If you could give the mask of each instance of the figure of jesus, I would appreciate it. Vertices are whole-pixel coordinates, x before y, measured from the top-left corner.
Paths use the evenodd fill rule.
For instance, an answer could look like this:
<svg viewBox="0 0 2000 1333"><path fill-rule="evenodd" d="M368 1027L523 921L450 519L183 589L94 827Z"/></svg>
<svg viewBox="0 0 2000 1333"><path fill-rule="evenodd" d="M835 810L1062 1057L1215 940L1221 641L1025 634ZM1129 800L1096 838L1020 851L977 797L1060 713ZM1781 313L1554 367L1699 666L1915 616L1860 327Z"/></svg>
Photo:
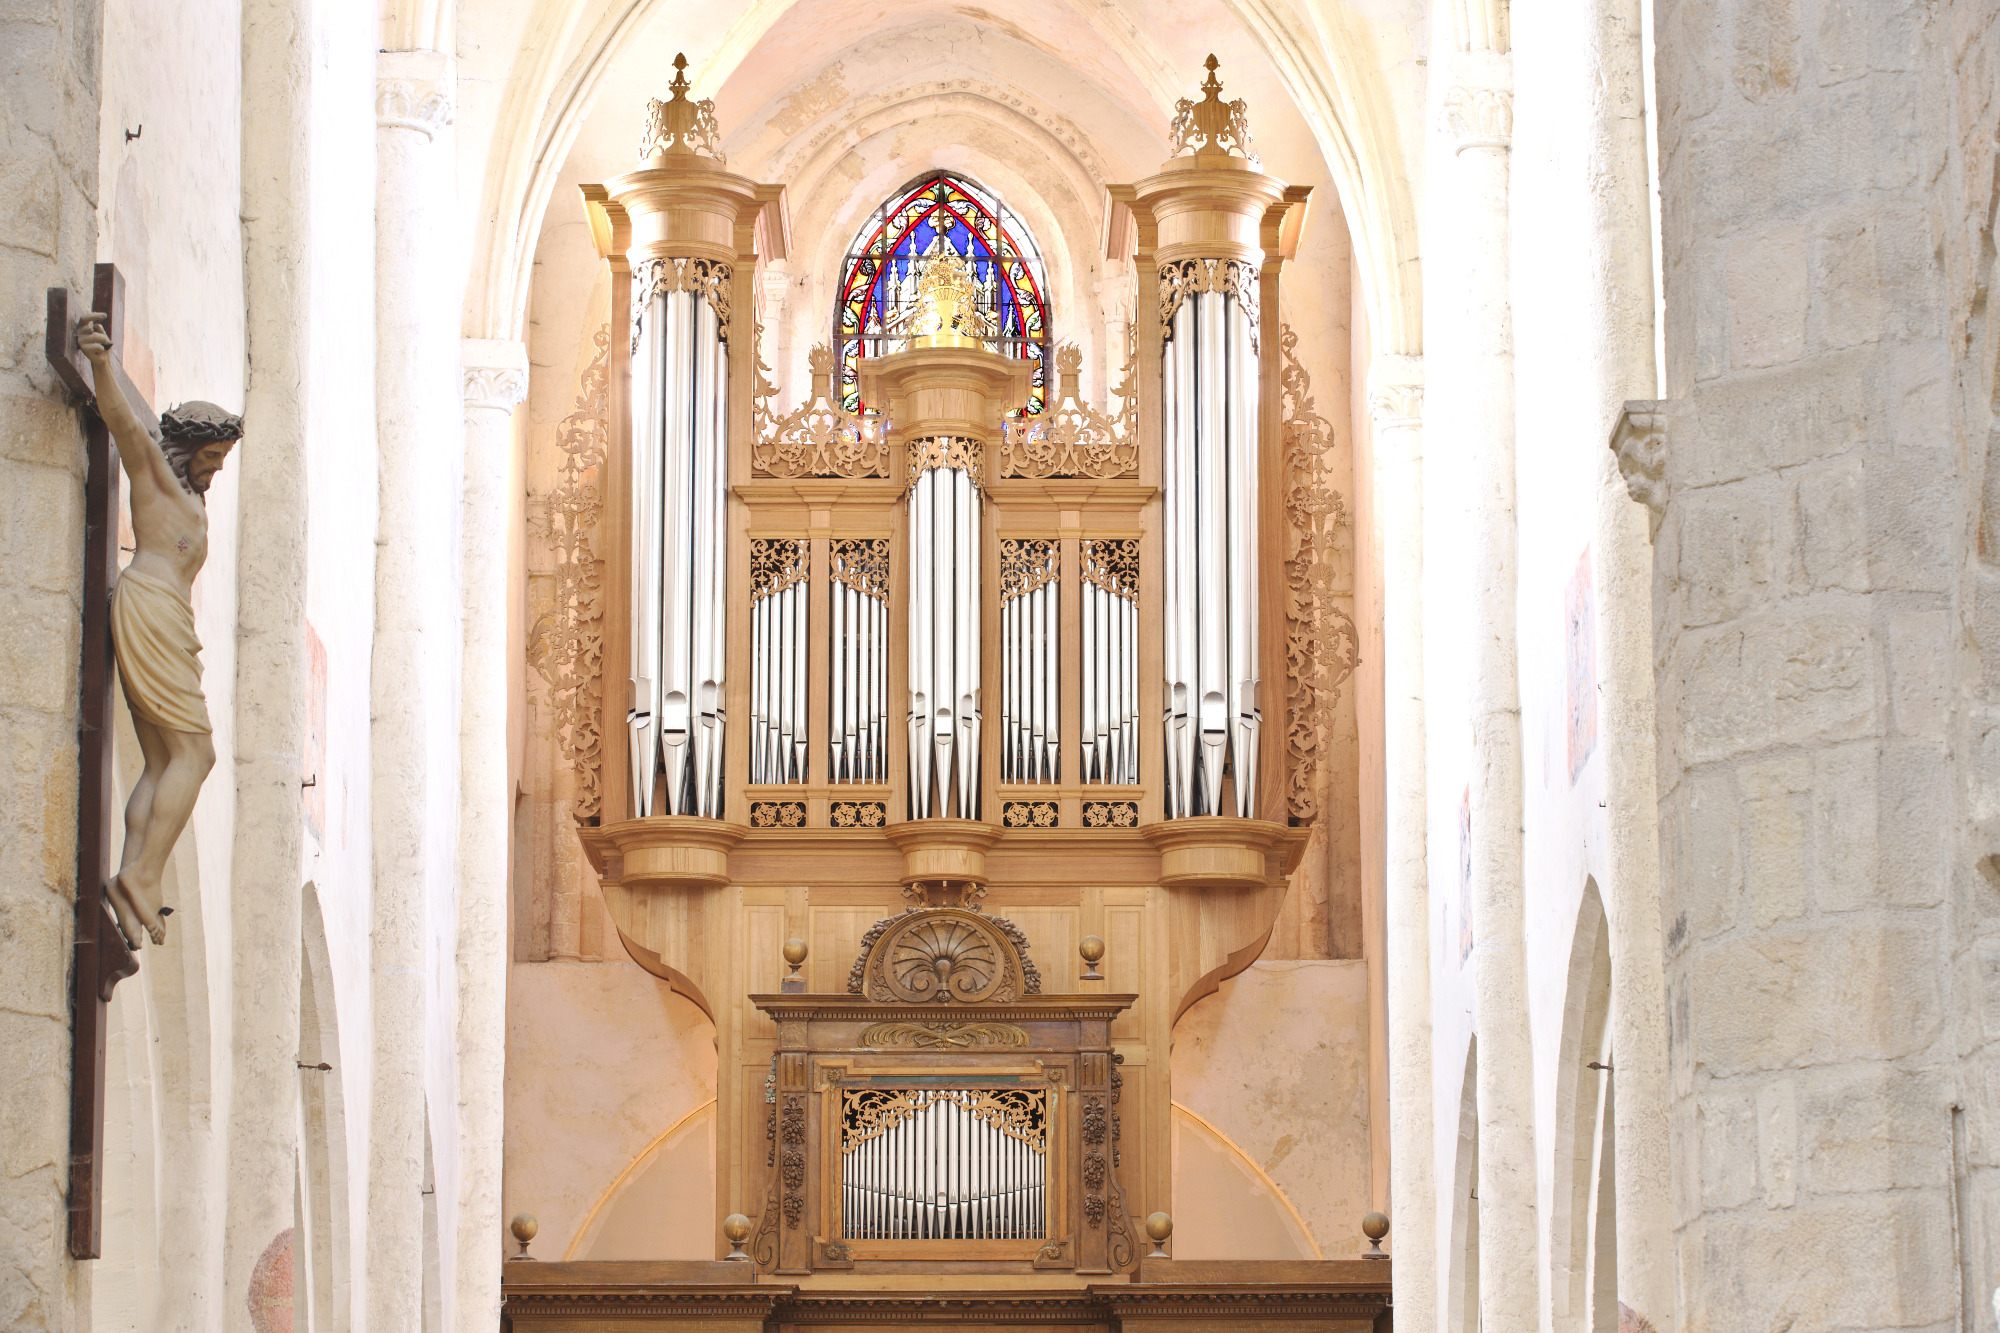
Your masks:
<svg viewBox="0 0 2000 1333"><path fill-rule="evenodd" d="M155 440L122 394L113 370L105 314L92 313L79 322L77 344L94 371L96 410L111 435L130 485L130 509L137 551L118 578L112 596L110 623L118 672L143 755L144 769L127 802L121 867L104 888L128 946L138 949L142 930L156 945L164 942L162 882L166 860L188 821L203 782L215 763L191 599L192 584L209 551L205 493L242 432L240 419L207 402L188 402L161 415L161 438Z"/></svg>

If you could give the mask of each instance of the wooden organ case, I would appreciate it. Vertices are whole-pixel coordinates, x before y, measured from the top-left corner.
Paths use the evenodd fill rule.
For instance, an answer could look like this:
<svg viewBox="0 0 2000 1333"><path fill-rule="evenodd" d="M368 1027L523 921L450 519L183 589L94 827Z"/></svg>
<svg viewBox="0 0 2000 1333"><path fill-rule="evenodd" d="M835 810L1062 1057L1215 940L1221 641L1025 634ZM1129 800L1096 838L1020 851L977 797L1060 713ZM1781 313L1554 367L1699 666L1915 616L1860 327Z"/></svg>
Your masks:
<svg viewBox="0 0 2000 1333"><path fill-rule="evenodd" d="M861 413L842 405L833 352L815 348L808 401L788 414L768 408L754 312L761 265L790 245L784 191L724 171L708 104L687 101L684 78L650 107L640 169L583 191L614 299L610 441L603 472L601 734L584 781L598 799L578 830L625 950L709 1016L717 1034L715 1264L510 1264L507 1315L519 1327L586 1328L599 1300L666 1321L721 1309L667 1289L734 1282L743 1321L812 1325L802 1293L872 1282L881 1301L929 1299L911 1278L1065 1291L1068 1312L1030 1318L1098 1329L1147 1313L1178 1318L1248 1282L1261 1313L1318 1327L1369 1328L1386 1308L1387 1264L1298 1265L1274 1288L1240 1265L1178 1265L1146 1254L1142 1219L1174 1207L1168 1055L1174 1021L1262 952L1309 831L1288 711L1294 697L1278 351L1279 277L1308 192L1264 175L1249 156L1241 103L1222 103L1212 67L1202 100L1182 103L1174 156L1156 177L1109 191L1113 261L1136 265L1141 295L1118 416L1078 401L1076 350L1055 349L1039 417L1023 418L1031 366L994 349L966 270L925 265L918 313L901 344L860 362ZM1162 1304L1114 1308L1089 1284L1161 1282ZM725 1262L724 1218L751 1217L748 1261ZM973 1300L961 1322L1017 1321Z"/></svg>

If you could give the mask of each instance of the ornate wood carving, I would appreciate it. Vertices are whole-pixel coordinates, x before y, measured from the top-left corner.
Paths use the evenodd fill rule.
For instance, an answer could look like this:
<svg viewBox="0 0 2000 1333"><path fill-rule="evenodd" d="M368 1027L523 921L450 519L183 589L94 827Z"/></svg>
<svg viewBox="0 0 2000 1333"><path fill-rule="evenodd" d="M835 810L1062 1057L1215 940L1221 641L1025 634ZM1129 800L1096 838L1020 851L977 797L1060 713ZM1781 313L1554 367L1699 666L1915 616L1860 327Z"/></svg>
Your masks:
<svg viewBox="0 0 2000 1333"><path fill-rule="evenodd" d="M1081 401L1076 390L1082 355L1075 343L1061 345L1054 356L1060 384L1057 406L1037 416L1007 417L1001 446L1000 473L1001 477L1114 477L1138 475L1135 372L1136 352L1132 325L1127 326L1127 355L1119 385L1112 392L1123 404L1114 416Z"/></svg>
<svg viewBox="0 0 2000 1333"><path fill-rule="evenodd" d="M1136 601L1139 594L1139 543L1134 540L1086 539L1080 545L1080 575L1085 582L1130 601Z"/></svg>
<svg viewBox="0 0 2000 1333"><path fill-rule="evenodd" d="M886 825L886 801L833 801L829 810L829 823L836 828L878 828Z"/></svg>
<svg viewBox="0 0 2000 1333"><path fill-rule="evenodd" d="M908 477L913 480L923 472L936 468L956 468L969 473L975 485L983 483L984 445L974 437L948 436L928 436L910 440L907 447Z"/></svg>
<svg viewBox="0 0 2000 1333"><path fill-rule="evenodd" d="M783 801L779 802L752 802L750 822L753 828L804 828L806 820L806 808L803 801Z"/></svg>
<svg viewBox="0 0 2000 1333"><path fill-rule="evenodd" d="M1253 353L1260 351L1260 281L1255 267L1241 260L1212 259L1189 259L1162 265L1159 270L1160 286L1160 337L1163 342L1170 339L1173 319L1183 301L1191 294L1199 292L1219 292L1234 295L1246 315Z"/></svg>
<svg viewBox="0 0 2000 1333"><path fill-rule="evenodd" d="M861 1044L872 1049L901 1046L924 1049L957 1049L980 1046L1024 1046L1029 1042L1025 1030L1014 1024L990 1021L944 1021L940 1022L896 1022L875 1024L862 1033Z"/></svg>
<svg viewBox="0 0 2000 1333"><path fill-rule="evenodd" d="M1003 601L1016 598L1053 582L1059 574L1058 545L1054 540L1036 539L1005 539L1000 544L1001 561L1000 572L1001 594Z"/></svg>
<svg viewBox="0 0 2000 1333"><path fill-rule="evenodd" d="M1350 614L1335 601L1337 562L1350 525L1343 498L1333 485L1329 457L1333 441L1331 424L1316 412L1309 377L1296 355L1297 334L1281 325L1283 430L1287 527L1285 564L1286 586L1289 787L1287 799L1289 817L1303 824L1320 815L1329 778L1325 755L1332 735L1332 710L1342 687L1359 662L1358 632Z"/></svg>
<svg viewBox="0 0 2000 1333"><path fill-rule="evenodd" d="M594 353L579 382L574 409L557 428L556 444L562 455L555 485L546 496L547 541L555 561L553 607L539 618L528 637L527 660L549 687L553 728L565 759L577 779L572 814L580 824L597 820L601 806L604 563L595 545L603 504L600 480L609 442L609 324L593 334Z"/></svg>
<svg viewBox="0 0 2000 1333"><path fill-rule="evenodd" d="M1083 808L1084 826L1088 828L1136 828L1138 824L1138 805L1136 801L1086 801Z"/></svg>
<svg viewBox="0 0 2000 1333"><path fill-rule="evenodd" d="M730 341L733 270L729 264L712 259L660 257L638 261L633 265L631 279L632 351L637 352L640 327L656 296L663 293L685 291L701 294L715 312L719 338L726 344Z"/></svg>
<svg viewBox="0 0 2000 1333"><path fill-rule="evenodd" d="M804 580L807 576L809 545L806 539L770 539L758 538L751 541L751 577L753 598L763 598L782 591Z"/></svg>
<svg viewBox="0 0 2000 1333"><path fill-rule="evenodd" d="M1025 937L1013 923L966 907L925 907L880 921L864 936L861 953L850 975L849 994L861 994L878 1003L1005 1003L1040 991L1039 971L1028 957Z"/></svg>
<svg viewBox="0 0 2000 1333"><path fill-rule="evenodd" d="M1059 823L1058 803L1052 801L1009 801L1002 804L1002 825L1008 827L1055 828Z"/></svg>
<svg viewBox="0 0 2000 1333"><path fill-rule="evenodd" d="M1221 98L1222 85L1216 73L1220 61L1211 53L1204 64L1208 72L1202 86L1203 96L1199 102L1187 98L1179 99L1170 126L1173 154L1234 150L1234 154L1256 163L1247 116L1247 103L1241 98L1224 103Z"/></svg>
<svg viewBox="0 0 2000 1333"><path fill-rule="evenodd" d="M888 477L890 455L879 418L848 413L830 394L834 355L828 346L820 343L809 352L812 394L799 408L782 417L773 417L763 403L777 393L767 380L768 370L759 356L753 419L752 469L757 475L775 477Z"/></svg>
<svg viewBox="0 0 2000 1333"><path fill-rule="evenodd" d="M888 541L880 539L840 539L832 542L830 570L835 580L864 594L879 599L886 599L888 595Z"/></svg>

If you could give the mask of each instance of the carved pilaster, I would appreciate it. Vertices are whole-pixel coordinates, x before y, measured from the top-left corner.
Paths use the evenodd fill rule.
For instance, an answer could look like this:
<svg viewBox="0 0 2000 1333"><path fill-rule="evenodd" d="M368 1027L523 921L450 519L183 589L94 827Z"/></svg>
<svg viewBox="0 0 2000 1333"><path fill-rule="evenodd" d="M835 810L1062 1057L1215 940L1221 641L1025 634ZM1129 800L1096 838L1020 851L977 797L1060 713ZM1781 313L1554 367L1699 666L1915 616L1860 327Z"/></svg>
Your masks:
<svg viewBox="0 0 2000 1333"><path fill-rule="evenodd" d="M509 414L527 396L528 374L525 344L510 340L465 339L462 345L463 387L466 412L487 411Z"/></svg>
<svg viewBox="0 0 2000 1333"><path fill-rule="evenodd" d="M1667 424L1666 403L1661 400L1631 400L1624 404L1609 443L1632 498L1649 510L1649 539L1656 539L1668 497L1668 488L1664 473L1664 454Z"/></svg>

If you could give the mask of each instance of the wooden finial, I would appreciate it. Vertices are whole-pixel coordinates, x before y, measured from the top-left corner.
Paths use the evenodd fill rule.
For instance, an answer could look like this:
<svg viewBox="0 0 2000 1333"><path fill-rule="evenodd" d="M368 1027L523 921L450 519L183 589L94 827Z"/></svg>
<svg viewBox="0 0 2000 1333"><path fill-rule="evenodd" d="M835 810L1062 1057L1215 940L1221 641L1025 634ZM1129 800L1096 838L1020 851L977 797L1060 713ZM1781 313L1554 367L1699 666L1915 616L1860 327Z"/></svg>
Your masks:
<svg viewBox="0 0 2000 1333"><path fill-rule="evenodd" d="M1104 980L1097 968L1098 962L1104 957L1106 950L1105 942L1099 936L1087 935L1079 941L1078 950L1085 964L1085 969L1081 976L1081 980Z"/></svg>
<svg viewBox="0 0 2000 1333"><path fill-rule="evenodd" d="M1170 1214L1164 1211L1155 1211L1145 1219L1144 1228L1148 1236L1153 1241L1153 1248L1146 1257L1154 1259L1167 1259L1171 1257L1164 1247L1173 1230L1173 1221Z"/></svg>
<svg viewBox="0 0 2000 1333"><path fill-rule="evenodd" d="M522 1213L515 1216L510 1223L510 1230L520 1247L520 1253L509 1257L510 1260L533 1260L528 1251L529 1244L538 1232L538 1222L535 1216L529 1213Z"/></svg>
<svg viewBox="0 0 2000 1333"><path fill-rule="evenodd" d="M1391 1257L1381 1249L1380 1242L1390 1229L1390 1223L1387 1216L1379 1212L1370 1212L1362 1220L1361 1224L1364 1235L1369 1238L1371 1248L1360 1257L1372 1260L1386 1260Z"/></svg>
<svg viewBox="0 0 2000 1333"><path fill-rule="evenodd" d="M732 1213L725 1218L722 1225L723 1234L732 1247L725 1259L749 1261L750 1257L743 1249L743 1242L748 1239L752 1231L752 1223L748 1217L740 1213Z"/></svg>
<svg viewBox="0 0 2000 1333"><path fill-rule="evenodd" d="M782 955L790 970L780 986L785 993L804 992L805 980L799 975L799 968L809 955L806 941L797 937L786 940L782 948Z"/></svg>

